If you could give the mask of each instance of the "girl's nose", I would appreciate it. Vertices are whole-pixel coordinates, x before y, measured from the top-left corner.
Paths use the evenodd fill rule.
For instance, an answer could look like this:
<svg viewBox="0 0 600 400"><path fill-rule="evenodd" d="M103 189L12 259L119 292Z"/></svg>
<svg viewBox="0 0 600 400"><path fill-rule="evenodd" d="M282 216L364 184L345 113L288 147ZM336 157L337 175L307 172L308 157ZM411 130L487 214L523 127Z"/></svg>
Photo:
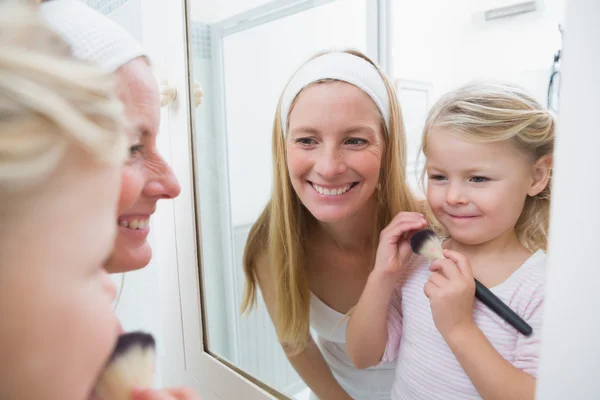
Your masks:
<svg viewBox="0 0 600 400"><path fill-rule="evenodd" d="M456 205L469 203L460 184L454 183L448 185L446 196L446 202L451 205Z"/></svg>

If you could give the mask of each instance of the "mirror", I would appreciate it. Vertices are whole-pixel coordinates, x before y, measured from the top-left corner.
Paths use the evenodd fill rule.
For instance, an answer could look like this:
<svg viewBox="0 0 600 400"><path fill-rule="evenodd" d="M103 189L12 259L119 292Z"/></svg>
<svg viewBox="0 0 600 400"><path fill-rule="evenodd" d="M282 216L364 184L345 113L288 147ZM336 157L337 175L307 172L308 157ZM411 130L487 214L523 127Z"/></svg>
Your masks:
<svg viewBox="0 0 600 400"><path fill-rule="evenodd" d="M193 77L202 89L202 104L196 108L194 119L195 156L202 239L205 320L209 350L279 391L291 397L303 392L305 386L288 362L278 343L268 315L259 297L259 307L248 316L239 313L243 293L244 277L241 265L243 250L249 230L268 200L271 184L271 146L272 124L279 95L290 76L313 53L328 47L354 48L367 51L367 0L338 0L338 1L300 2L293 11L277 2L247 10L248 2L223 1L218 8L211 2L191 1L191 37Z"/></svg>
<svg viewBox="0 0 600 400"><path fill-rule="evenodd" d="M408 139L409 179L415 191L420 168L418 154L422 125L428 109L438 97L450 89L474 79L490 79L517 84L529 91L543 105L556 108L557 86L549 84L551 76L558 78L559 63L555 59L561 44L559 25L563 19L564 0L536 1L532 10L522 13L501 12L503 1L462 0L449 2L442 0L412 1L336 0L222 1L188 0L191 71L198 99L193 117L196 193L201 240L203 299L205 330L209 351L290 398L308 399L309 391L287 360L277 340L273 327L259 295L257 308L248 316L240 315L244 281L242 256L248 232L267 202L271 188L271 134L277 101L287 81L301 64L318 51L330 48L356 48L376 60L392 58L391 68L387 73L393 81L403 110ZM387 10L386 18L379 18L381 10Z"/></svg>

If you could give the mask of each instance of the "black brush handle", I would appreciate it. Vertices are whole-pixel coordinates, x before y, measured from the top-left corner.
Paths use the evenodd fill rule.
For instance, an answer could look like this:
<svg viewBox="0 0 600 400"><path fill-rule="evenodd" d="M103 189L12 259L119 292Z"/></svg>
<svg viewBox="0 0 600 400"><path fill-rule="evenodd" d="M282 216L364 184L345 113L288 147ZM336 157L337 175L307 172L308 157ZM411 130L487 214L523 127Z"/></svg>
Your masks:
<svg viewBox="0 0 600 400"><path fill-rule="evenodd" d="M476 279L475 280L476 288L475 297L499 316L525 336L528 336L532 334L532 327L510 308L492 292L489 289Z"/></svg>

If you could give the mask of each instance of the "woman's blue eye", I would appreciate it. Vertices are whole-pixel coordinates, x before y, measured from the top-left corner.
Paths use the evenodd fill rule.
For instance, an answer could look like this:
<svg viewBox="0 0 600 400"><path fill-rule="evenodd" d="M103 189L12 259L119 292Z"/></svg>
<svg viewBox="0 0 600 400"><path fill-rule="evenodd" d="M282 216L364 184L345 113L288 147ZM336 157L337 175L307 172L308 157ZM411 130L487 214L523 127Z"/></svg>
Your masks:
<svg viewBox="0 0 600 400"><path fill-rule="evenodd" d="M138 153L142 150L144 146L142 144L138 144L136 145L130 146L129 151L131 157Z"/></svg>
<svg viewBox="0 0 600 400"><path fill-rule="evenodd" d="M347 144L355 146L366 144L367 142L366 140L357 138L348 138L346 142Z"/></svg>
<svg viewBox="0 0 600 400"><path fill-rule="evenodd" d="M306 145L310 145L313 144L313 139L309 138L301 138L296 141L296 142L302 144Z"/></svg>

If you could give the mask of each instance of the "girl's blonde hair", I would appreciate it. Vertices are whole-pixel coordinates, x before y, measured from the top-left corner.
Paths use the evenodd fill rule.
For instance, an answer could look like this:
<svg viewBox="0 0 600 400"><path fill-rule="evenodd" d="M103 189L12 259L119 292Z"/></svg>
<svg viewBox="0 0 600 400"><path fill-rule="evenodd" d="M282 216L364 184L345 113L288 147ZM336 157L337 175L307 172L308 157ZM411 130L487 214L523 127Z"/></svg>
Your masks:
<svg viewBox="0 0 600 400"><path fill-rule="evenodd" d="M309 318L310 296L308 282L306 261L310 252L308 245L308 224L314 218L301 203L292 186L287 169L285 139L280 115L281 98L275 116L272 140L273 168L274 173L271 199L251 230L246 244L243 261L246 280L242 311L249 311L256 303L257 263L261 256L267 255L268 264L275 286L275 308L273 318L275 327L280 341L291 354L303 351L309 341ZM365 59L376 67L385 83L391 107L390 128L388 132L382 117L385 147L380 175L377 210L373 220L374 250L378 243L379 233L399 211L416 211L416 203L406 182L406 141L401 111L392 84L376 65L362 53L348 49L346 52ZM316 82L306 87L318 84L323 84L331 80L324 82ZM314 58L326 53L318 53Z"/></svg>
<svg viewBox="0 0 600 400"><path fill-rule="evenodd" d="M87 151L90 156L99 161L111 163L121 163L125 158L127 150L122 105L116 96L114 83L110 74L98 68L72 59L68 45L45 25L37 14L35 3L16 0L0 0L0 196L2 204L9 194L33 187L49 178L56 169L70 147L75 144Z"/></svg>
<svg viewBox="0 0 600 400"><path fill-rule="evenodd" d="M429 113L424 127L421 148L426 157L430 132L435 128L443 127L448 128L466 140L478 143L492 143L510 140L517 148L533 162L544 156L552 156L554 147L555 129L555 120L552 114L541 106L533 97L520 88L504 84L486 83L475 83L466 85L448 93L438 100ZM523 210L517 222L515 229L518 238L524 246L533 251L540 249L546 250L550 209L551 177L548 184L542 192L535 196L526 198ZM447 234L428 208L428 215L437 229L443 236ZM422 181L425 174L423 170Z"/></svg>

